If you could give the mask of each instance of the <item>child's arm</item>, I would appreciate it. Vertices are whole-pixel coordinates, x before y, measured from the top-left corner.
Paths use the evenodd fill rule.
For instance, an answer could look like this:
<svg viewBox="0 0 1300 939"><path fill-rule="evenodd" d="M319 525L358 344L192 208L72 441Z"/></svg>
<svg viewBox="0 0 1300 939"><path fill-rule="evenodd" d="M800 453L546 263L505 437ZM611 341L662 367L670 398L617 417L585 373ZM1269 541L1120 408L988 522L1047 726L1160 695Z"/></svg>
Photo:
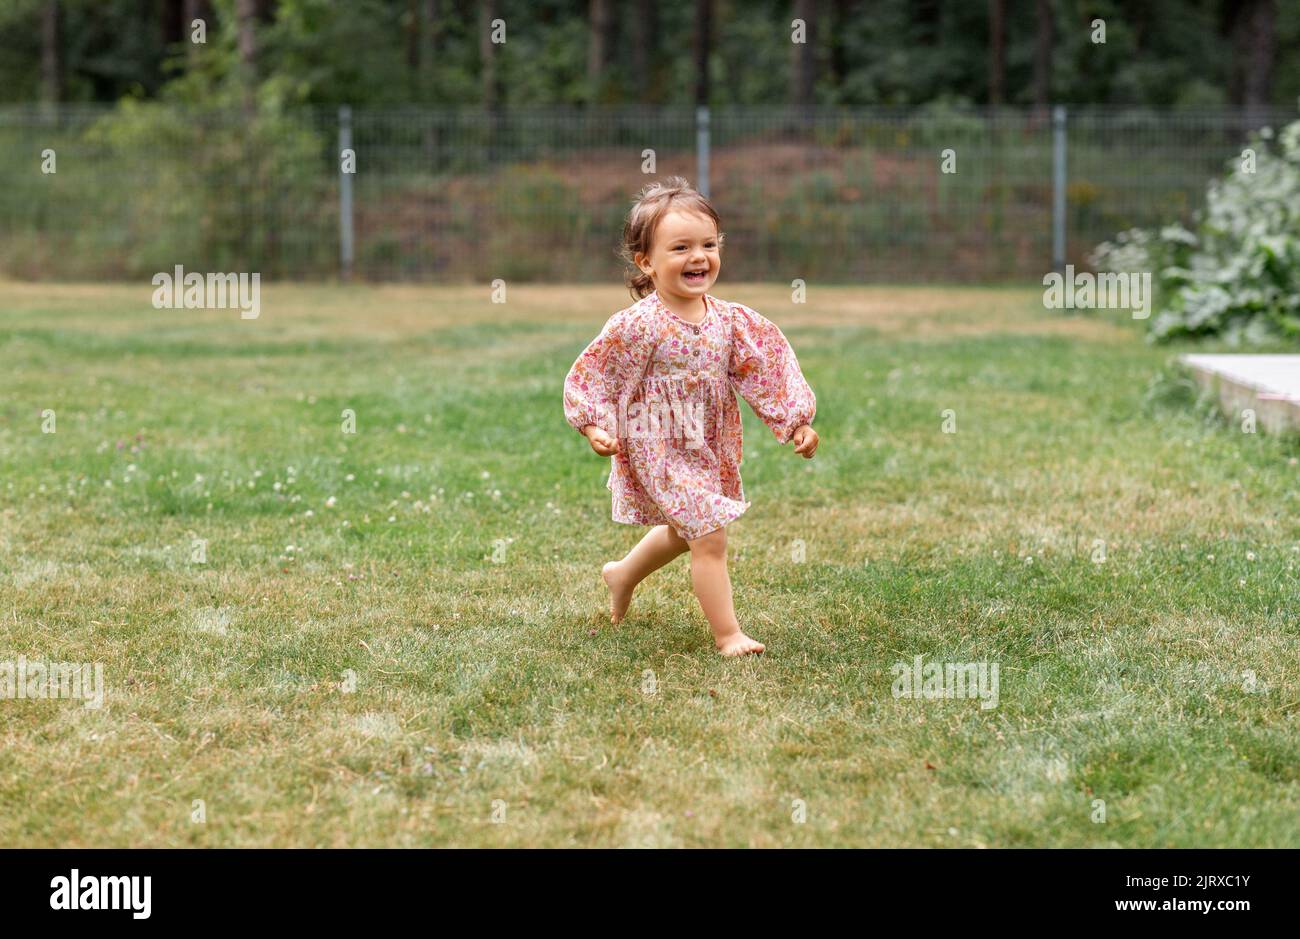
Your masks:
<svg viewBox="0 0 1300 939"><path fill-rule="evenodd" d="M627 377L634 372L640 374L648 351L643 340L645 333L644 324L635 307L614 315L574 363L565 379L564 390L564 408L567 422L588 439L594 451L605 457L621 451L621 444L617 438L619 398L626 390Z"/></svg>
<svg viewBox="0 0 1300 939"><path fill-rule="evenodd" d="M796 442L796 452L810 458L817 445L817 436L811 425L816 413L816 398L801 371L793 349L782 332L774 323L742 304L733 304L732 348L728 371L731 383L781 443Z"/></svg>

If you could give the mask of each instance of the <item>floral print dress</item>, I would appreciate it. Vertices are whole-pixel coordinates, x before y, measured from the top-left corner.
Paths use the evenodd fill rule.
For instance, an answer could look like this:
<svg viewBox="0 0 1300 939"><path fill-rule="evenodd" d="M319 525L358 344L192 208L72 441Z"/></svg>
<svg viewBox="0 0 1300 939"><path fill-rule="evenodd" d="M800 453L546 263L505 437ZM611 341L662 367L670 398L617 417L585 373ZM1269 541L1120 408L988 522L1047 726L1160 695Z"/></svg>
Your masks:
<svg viewBox="0 0 1300 939"><path fill-rule="evenodd" d="M817 400L800 370L795 354L779 327L746 306L705 295L706 317L699 323L690 323L670 311L655 292L612 316L571 367L564 384L565 420L579 432L593 423L620 440L621 452L615 453L607 486L612 494L612 517L617 522L646 525L668 524L689 541L731 523L749 507L738 471L742 457L742 422L734 391L739 392L781 443L789 442L796 427L813 422Z"/></svg>

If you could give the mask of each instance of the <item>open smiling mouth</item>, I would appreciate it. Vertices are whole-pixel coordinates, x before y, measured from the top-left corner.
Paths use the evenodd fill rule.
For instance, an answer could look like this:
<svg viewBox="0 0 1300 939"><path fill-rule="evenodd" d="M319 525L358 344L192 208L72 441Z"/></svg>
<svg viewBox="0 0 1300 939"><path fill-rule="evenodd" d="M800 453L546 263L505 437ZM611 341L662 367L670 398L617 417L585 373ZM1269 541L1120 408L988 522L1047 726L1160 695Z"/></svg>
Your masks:
<svg viewBox="0 0 1300 939"><path fill-rule="evenodd" d="M707 276L707 271L692 272L688 271L683 274L684 279L689 283L694 283L696 284L703 283Z"/></svg>

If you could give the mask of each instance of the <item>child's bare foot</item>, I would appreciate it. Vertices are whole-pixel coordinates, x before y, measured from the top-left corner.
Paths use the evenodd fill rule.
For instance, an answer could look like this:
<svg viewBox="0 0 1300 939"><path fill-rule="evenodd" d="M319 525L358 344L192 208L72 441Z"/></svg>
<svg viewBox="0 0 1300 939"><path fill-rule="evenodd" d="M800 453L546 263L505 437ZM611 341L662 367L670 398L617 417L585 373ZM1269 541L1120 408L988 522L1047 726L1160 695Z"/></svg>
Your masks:
<svg viewBox="0 0 1300 939"><path fill-rule="evenodd" d="M602 578L610 590L610 599L611 623L616 624L622 620L629 605L635 585L627 582L625 578L620 576L619 562L612 561L605 564L602 569Z"/></svg>
<svg viewBox="0 0 1300 939"><path fill-rule="evenodd" d="M724 638L715 637L715 643L720 653L724 656L739 656L754 653L761 653L765 650L765 646L738 630L738 631Z"/></svg>

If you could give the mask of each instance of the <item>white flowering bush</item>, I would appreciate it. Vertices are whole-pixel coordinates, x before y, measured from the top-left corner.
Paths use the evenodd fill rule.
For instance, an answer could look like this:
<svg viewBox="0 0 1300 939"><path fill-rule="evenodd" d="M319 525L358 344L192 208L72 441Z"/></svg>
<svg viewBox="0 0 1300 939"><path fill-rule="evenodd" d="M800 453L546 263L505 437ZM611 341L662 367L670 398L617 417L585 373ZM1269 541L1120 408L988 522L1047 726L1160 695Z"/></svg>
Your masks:
<svg viewBox="0 0 1300 939"><path fill-rule="evenodd" d="M1134 228L1097 247L1089 260L1101 272L1152 272L1158 295L1158 312L1150 321L1150 337L1160 340L1181 336L1218 336L1235 345L1300 340L1300 120L1283 129L1274 147L1268 128L1252 139L1254 166L1244 156L1231 159L1227 177L1210 182L1205 208L1198 212L1193 231L1174 224L1154 232Z"/></svg>

